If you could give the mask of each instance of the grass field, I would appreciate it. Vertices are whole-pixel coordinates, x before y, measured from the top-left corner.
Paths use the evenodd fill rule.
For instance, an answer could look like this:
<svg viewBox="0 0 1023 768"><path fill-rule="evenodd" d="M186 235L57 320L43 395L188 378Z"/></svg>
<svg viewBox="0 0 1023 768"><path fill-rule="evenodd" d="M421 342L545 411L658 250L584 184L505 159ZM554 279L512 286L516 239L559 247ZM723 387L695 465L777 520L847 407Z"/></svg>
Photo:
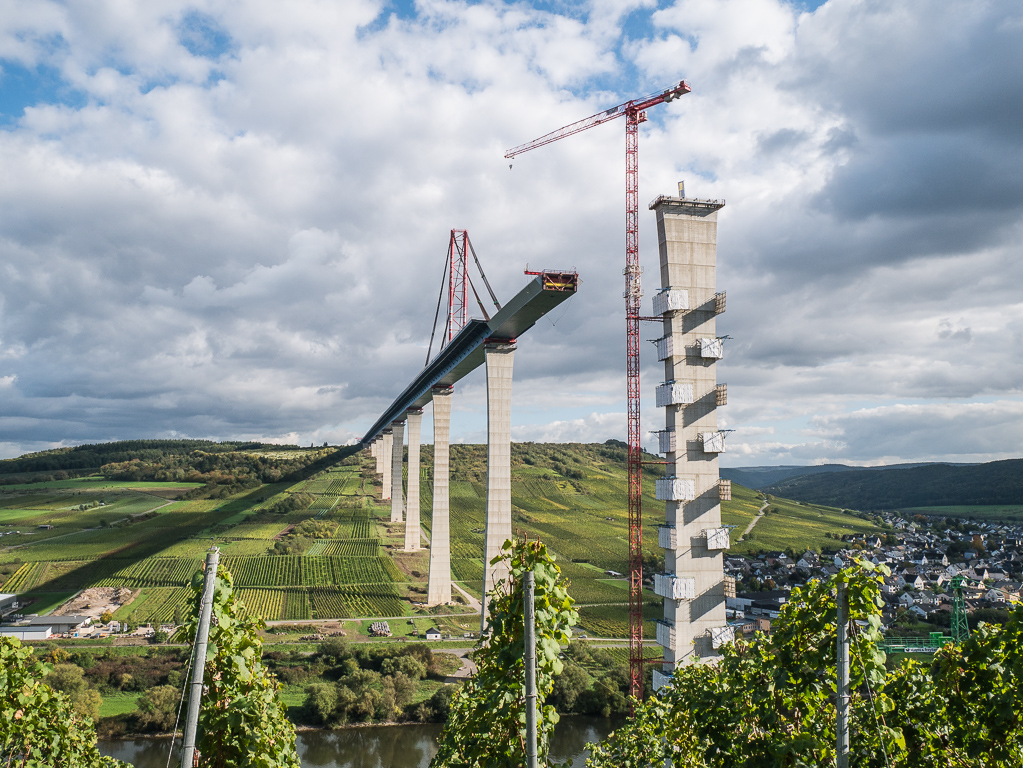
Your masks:
<svg viewBox="0 0 1023 768"><path fill-rule="evenodd" d="M732 500L721 503L721 517L723 525L732 525L736 527L731 540L736 540L755 517L762 504L763 499L760 492L732 483Z"/></svg>
<svg viewBox="0 0 1023 768"><path fill-rule="evenodd" d="M840 548L841 542L827 535L839 535L851 533L874 533L881 530L872 523L844 513L840 509L770 497L767 513L743 541L733 545L729 552L743 554L768 550L784 550L790 547L797 549L818 548L823 550Z"/></svg>
<svg viewBox="0 0 1023 768"><path fill-rule="evenodd" d="M77 593L75 592L27 592L20 595L23 601L30 604L26 605L24 611L34 613L42 616L48 614Z"/></svg>
<svg viewBox="0 0 1023 768"><path fill-rule="evenodd" d="M966 505L964 506L942 506L907 508L899 510L908 515L920 514L930 516L942 516L989 521L997 521L1018 522L1023 520L1023 505Z"/></svg>
<svg viewBox="0 0 1023 768"><path fill-rule="evenodd" d="M99 709L100 717L111 717L134 712L137 708L136 704L139 694L115 694L104 696Z"/></svg>

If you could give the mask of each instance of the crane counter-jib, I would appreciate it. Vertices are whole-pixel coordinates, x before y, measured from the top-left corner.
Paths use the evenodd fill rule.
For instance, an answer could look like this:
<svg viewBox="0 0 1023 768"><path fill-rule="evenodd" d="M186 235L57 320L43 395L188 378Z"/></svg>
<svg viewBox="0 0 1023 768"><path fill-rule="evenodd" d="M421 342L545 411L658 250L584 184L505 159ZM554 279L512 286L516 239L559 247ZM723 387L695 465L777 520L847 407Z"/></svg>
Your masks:
<svg viewBox="0 0 1023 768"><path fill-rule="evenodd" d="M362 438L361 443L365 447L396 420L403 420L408 409L421 408L431 401L433 387L450 387L484 363L484 342L513 342L527 331L541 318L576 293L578 286L578 275L574 272L540 272L513 298L489 320L471 319L459 332L412 380Z"/></svg>

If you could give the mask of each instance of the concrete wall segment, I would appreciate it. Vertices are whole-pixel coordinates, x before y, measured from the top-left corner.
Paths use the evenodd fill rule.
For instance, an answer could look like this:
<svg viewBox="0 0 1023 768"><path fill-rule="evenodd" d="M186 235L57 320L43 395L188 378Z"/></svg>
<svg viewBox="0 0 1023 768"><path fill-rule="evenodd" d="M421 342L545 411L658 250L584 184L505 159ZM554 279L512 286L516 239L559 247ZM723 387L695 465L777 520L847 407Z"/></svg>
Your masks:
<svg viewBox="0 0 1023 768"><path fill-rule="evenodd" d="M382 445L381 449L382 459L381 474L382 472L382 479L381 500L389 500L391 496L391 479L392 447L393 435L389 429L382 436Z"/></svg>
<svg viewBox="0 0 1023 768"><path fill-rule="evenodd" d="M400 523L403 519L404 503L403 494L404 444L404 421L393 421L391 425L392 433L391 468L391 487L390 491L391 507L390 523Z"/></svg>
<svg viewBox="0 0 1023 768"><path fill-rule="evenodd" d="M515 345L509 344L489 344L485 346L487 382L488 431L488 453L487 500L485 530L484 593L481 629L486 627L486 594L499 582L507 576L507 565L491 565L490 561L499 554L504 542L512 537L511 512L510 439L512 380Z"/></svg>
<svg viewBox="0 0 1023 768"><path fill-rule="evenodd" d="M433 606L451 602L450 525L449 499L450 479L450 421L452 389L436 389L433 394L434 458L429 579L428 577L427 604Z"/></svg>
<svg viewBox="0 0 1023 768"><path fill-rule="evenodd" d="M418 551L420 547L420 487L421 429L423 414L422 409L411 409L407 411L408 443L408 470L406 512L405 516L406 522L404 551L409 552Z"/></svg>

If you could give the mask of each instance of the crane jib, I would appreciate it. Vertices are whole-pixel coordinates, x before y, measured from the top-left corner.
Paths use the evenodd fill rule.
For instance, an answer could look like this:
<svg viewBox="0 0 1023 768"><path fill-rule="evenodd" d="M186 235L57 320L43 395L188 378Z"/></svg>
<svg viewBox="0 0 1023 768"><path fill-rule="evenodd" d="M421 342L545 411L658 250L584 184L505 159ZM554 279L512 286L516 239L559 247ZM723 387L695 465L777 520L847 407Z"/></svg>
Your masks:
<svg viewBox="0 0 1023 768"><path fill-rule="evenodd" d="M627 102L556 130L530 142L508 151L506 158L546 145L609 121L626 114L626 285L627 347L626 362L628 433L629 616L629 646L630 692L635 701L642 698L644 687L644 665L649 662L645 655L643 625L644 617L642 525L642 461L640 393L639 326L639 304L640 300L638 226L638 126L646 120L645 109L671 101L692 90L684 80L666 90Z"/></svg>

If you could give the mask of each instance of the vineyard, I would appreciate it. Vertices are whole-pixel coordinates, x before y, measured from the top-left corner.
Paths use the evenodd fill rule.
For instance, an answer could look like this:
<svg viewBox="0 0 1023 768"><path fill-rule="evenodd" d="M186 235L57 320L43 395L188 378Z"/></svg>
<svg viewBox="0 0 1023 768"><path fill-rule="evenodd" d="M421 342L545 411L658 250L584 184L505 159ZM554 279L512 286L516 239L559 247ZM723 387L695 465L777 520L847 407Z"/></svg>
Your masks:
<svg viewBox="0 0 1023 768"><path fill-rule="evenodd" d="M317 557L301 556L229 557L221 559L225 566L233 575L238 586L298 586L377 584L403 580L403 576L390 559L384 556L368 557L346 557L326 555Z"/></svg>
<svg viewBox="0 0 1023 768"><path fill-rule="evenodd" d="M585 606L578 609L580 617L580 626L586 631L600 637L613 638L626 638L628 634L628 611L627 601L616 605ZM651 640L656 636L654 620L662 617L663 613L660 602L644 604L644 637Z"/></svg>
<svg viewBox="0 0 1023 768"><path fill-rule="evenodd" d="M400 598L391 584L379 584L356 590L313 588L309 590L310 598L317 618L343 618L365 616L404 616L407 612L407 604Z"/></svg>
<svg viewBox="0 0 1023 768"><path fill-rule="evenodd" d="M287 526L279 522L273 522L271 523L242 523L231 528L228 533L229 538L234 539L273 539L279 535Z"/></svg>
<svg viewBox="0 0 1023 768"><path fill-rule="evenodd" d="M96 586L137 588L141 587L184 586L189 584L193 575L202 568L202 560L182 558L150 558L141 562L133 563L116 571L108 578L99 581Z"/></svg>
<svg viewBox="0 0 1023 768"><path fill-rule="evenodd" d="M134 617L137 621L170 621L186 599L189 583L211 545L221 548L221 562L232 572L247 610L270 621L409 615L420 609L410 601L421 601L428 575L428 551L410 557L403 553L403 528L389 524L390 504L380 500L381 483L369 470L374 462L365 453L294 483L278 482L245 490L226 498L202 498L170 502L125 484L97 486L95 479L66 480L48 487L8 486L0 495L0 533L21 527L23 533L0 540L1 590L40 595L40 605L50 606L58 595L91 586L127 587L139 591L134 601L118 610L118 618ZM627 592L622 581L605 573L627 571L626 475L622 450L599 445L512 444L512 508L514 532L543 540L557 558L581 611L586 632L619 638L625 633ZM482 585L486 494L486 446L451 445L450 522L453 579L478 596ZM644 471L644 548L653 563L661 556L655 525L663 520L663 505L653 499L654 472ZM431 450L422 450L421 517L424 532L431 531ZM726 522L749 515L756 496L735 485L735 502L726 502L721 513ZM130 517L160 507L151 520ZM156 488L152 492L171 497L175 492ZM817 525L833 525L830 517Z"/></svg>
<svg viewBox="0 0 1023 768"><path fill-rule="evenodd" d="M310 604L306 590L302 589L270 589L244 588L238 590L239 597L249 616L257 616L269 621L278 620L301 620L311 618Z"/></svg>
<svg viewBox="0 0 1023 768"><path fill-rule="evenodd" d="M192 593L191 589L182 587L170 588L163 587L144 590L130 603L119 608L114 614L114 618L120 621L134 620L138 622L168 623L174 621L176 617L180 619L188 610L187 605L191 598Z"/></svg>
<svg viewBox="0 0 1023 768"><path fill-rule="evenodd" d="M380 553L380 544L378 539L372 538L363 538L361 539L318 539L306 555L313 557L326 555L349 557L377 557Z"/></svg>
<svg viewBox="0 0 1023 768"><path fill-rule="evenodd" d="M33 571L38 567L38 563L29 564L27 562L11 575L2 585L2 591L9 593L23 593L30 590L35 582L35 577Z"/></svg>
<svg viewBox="0 0 1023 768"><path fill-rule="evenodd" d="M352 513L347 513L342 517L337 518L339 523L335 538L364 540L375 537L375 525L366 512L359 510L353 510Z"/></svg>

